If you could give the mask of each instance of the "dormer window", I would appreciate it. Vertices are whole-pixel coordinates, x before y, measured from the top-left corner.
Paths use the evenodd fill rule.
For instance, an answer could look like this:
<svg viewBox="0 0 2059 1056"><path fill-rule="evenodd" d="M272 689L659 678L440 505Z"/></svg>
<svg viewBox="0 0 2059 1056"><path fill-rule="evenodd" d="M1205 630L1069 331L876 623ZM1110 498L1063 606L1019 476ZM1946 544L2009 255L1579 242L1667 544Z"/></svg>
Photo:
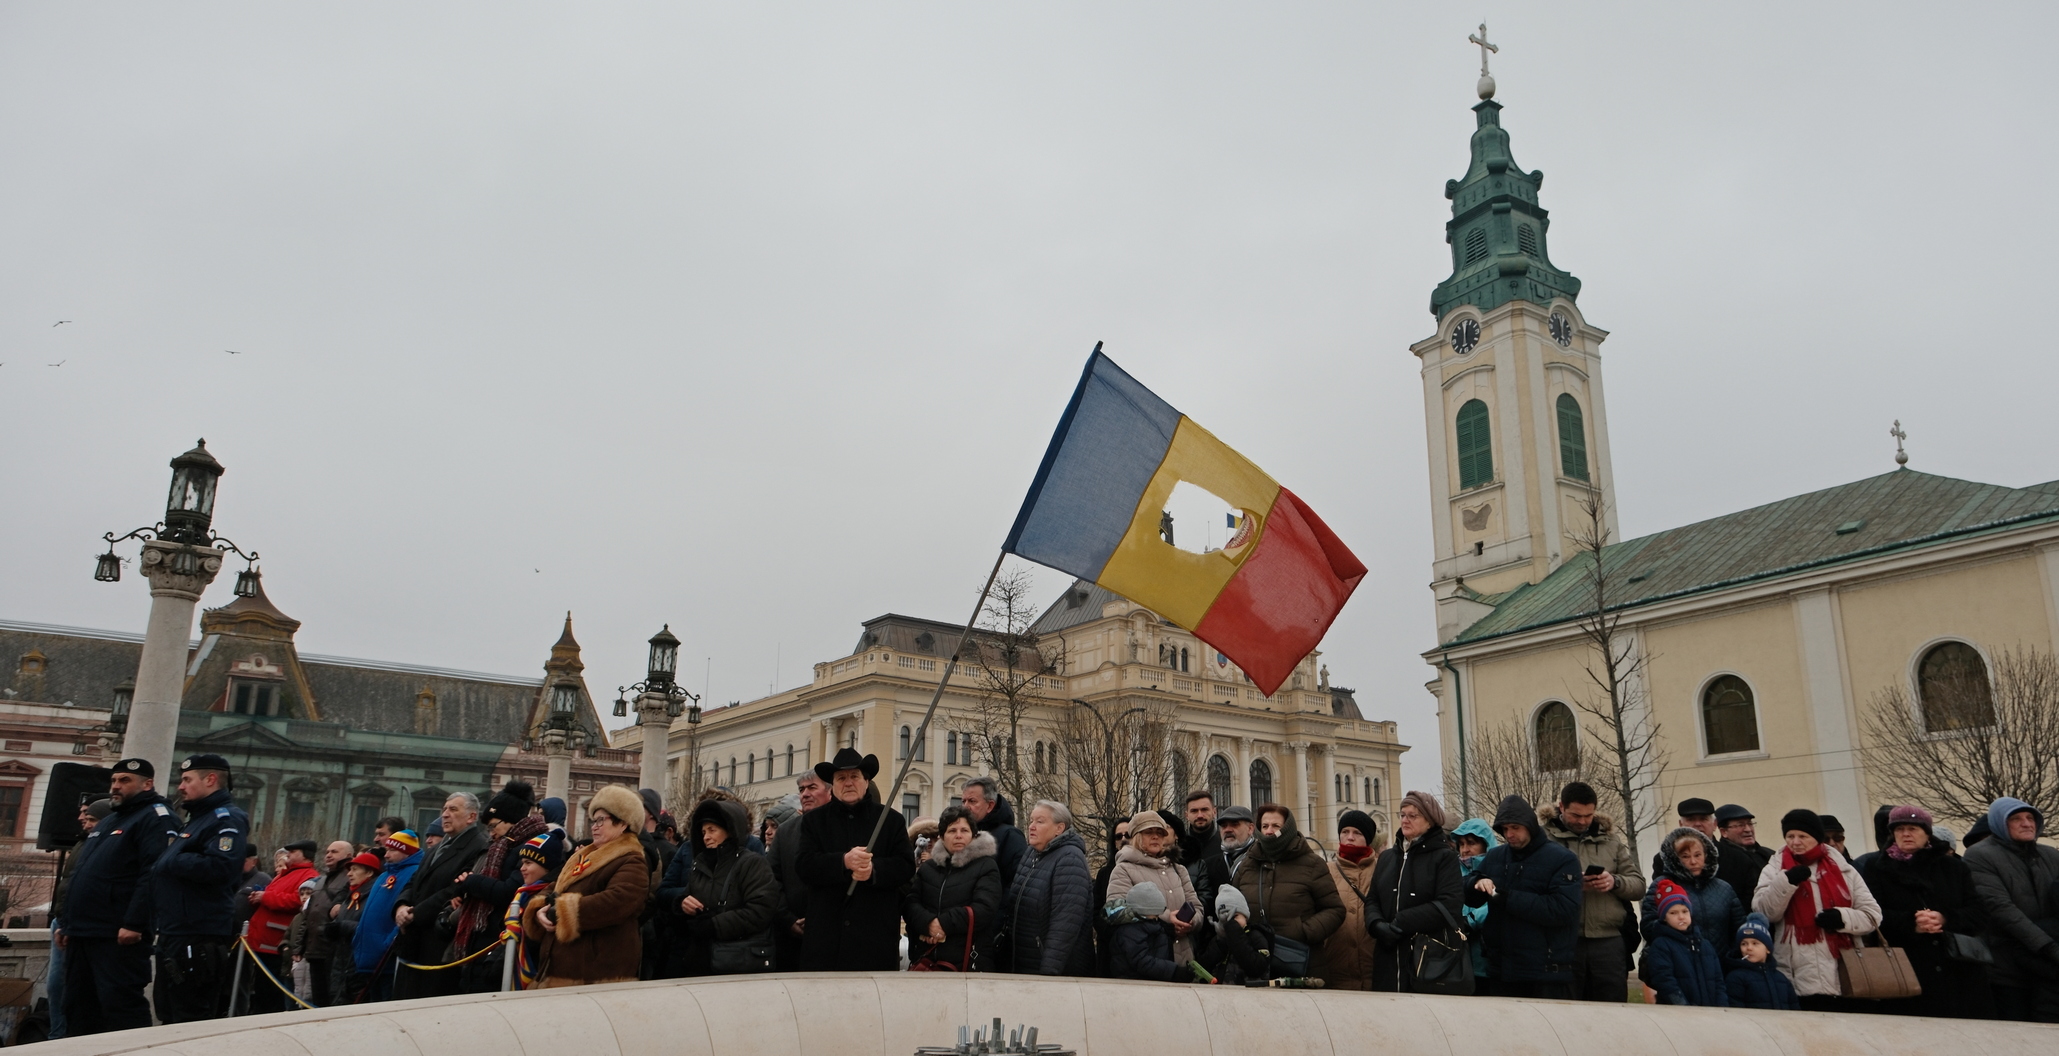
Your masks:
<svg viewBox="0 0 2059 1056"><path fill-rule="evenodd" d="M237 680L231 683L228 691L229 711L238 714L268 716L277 714L279 687L273 683Z"/></svg>

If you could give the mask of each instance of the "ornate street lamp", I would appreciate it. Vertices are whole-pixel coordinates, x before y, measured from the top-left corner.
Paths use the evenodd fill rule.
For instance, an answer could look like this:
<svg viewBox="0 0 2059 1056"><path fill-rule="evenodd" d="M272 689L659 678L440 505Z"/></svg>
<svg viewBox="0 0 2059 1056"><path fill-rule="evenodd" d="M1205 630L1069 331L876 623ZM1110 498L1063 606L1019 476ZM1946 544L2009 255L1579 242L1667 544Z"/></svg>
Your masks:
<svg viewBox="0 0 2059 1056"><path fill-rule="evenodd" d="M202 575L211 551L233 552L246 559L246 569L239 575L235 589L237 596L252 597L258 592L255 563L260 558L256 552L246 552L210 530L218 480L226 470L205 448L204 438L194 448L170 461L173 472L164 519L155 525L133 530L125 534L104 533L109 550L97 556L94 578L105 583L120 581L122 560L115 551L115 544L130 539L155 540L181 546L165 555L164 568L175 576L190 577Z"/></svg>
<svg viewBox="0 0 2059 1056"><path fill-rule="evenodd" d="M680 640L669 632L669 622L658 633L648 640L649 648L649 659L647 669L647 680L653 688L674 683Z"/></svg>

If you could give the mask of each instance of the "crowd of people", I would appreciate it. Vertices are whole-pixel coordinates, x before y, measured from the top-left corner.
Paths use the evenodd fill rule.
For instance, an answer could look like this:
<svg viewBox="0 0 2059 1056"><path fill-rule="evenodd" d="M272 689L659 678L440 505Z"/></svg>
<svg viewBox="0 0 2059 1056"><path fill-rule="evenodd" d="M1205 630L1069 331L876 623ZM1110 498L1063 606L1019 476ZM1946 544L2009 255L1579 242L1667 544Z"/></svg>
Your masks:
<svg viewBox="0 0 2059 1056"><path fill-rule="evenodd" d="M1583 782L1568 783L1551 805L1506 797L1491 818L1453 819L1431 794L1407 792L1391 840L1365 811L1344 810L1333 850L1303 835L1289 807L1221 805L1205 790L1110 825L1110 845L1091 855L1065 803L1038 800L1021 819L990 777L974 778L939 818L909 821L880 802L877 759L846 748L810 771L755 824L748 804L722 787L702 793L681 829L656 792L609 785L588 802L585 839L567 835L565 804L514 781L486 799L454 793L425 832L383 818L370 845L300 840L278 849L263 872L223 757L200 754L181 761L176 804L156 792L150 762L119 761L108 798L81 809L88 833L53 903L52 1036L175 1022L282 1009L477 992L782 970L986 972L1626 1002L1635 986L1650 1003L2059 1021L2059 850L2046 844L2041 810L2003 797L1959 841L1919 805L1882 806L1873 821L1878 851L1850 858L1838 820L1800 808L1783 815L1778 845L1761 846L1751 811L1690 798L1646 867ZM1886 1000L1851 997L1838 965L1855 945L1879 941L1904 952L1922 992Z"/></svg>

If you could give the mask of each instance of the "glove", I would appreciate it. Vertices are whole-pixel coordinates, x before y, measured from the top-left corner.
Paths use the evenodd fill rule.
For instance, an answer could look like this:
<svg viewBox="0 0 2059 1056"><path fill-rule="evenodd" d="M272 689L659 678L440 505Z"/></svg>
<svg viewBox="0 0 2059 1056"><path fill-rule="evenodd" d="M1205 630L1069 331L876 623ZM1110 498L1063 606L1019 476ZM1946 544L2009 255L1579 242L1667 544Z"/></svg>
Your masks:
<svg viewBox="0 0 2059 1056"><path fill-rule="evenodd" d="M1815 922L1819 929L1827 932L1841 930L1843 926L1843 919L1840 913L1834 909L1824 909L1817 914Z"/></svg>
<svg viewBox="0 0 2059 1056"><path fill-rule="evenodd" d="M1391 946L1400 946L1405 940L1407 935L1393 924L1384 920L1374 922L1370 929L1375 938L1381 942Z"/></svg>
<svg viewBox="0 0 2059 1056"><path fill-rule="evenodd" d="M1785 871L1784 875L1791 884L1798 886L1808 881L1811 874L1809 867L1799 865Z"/></svg>

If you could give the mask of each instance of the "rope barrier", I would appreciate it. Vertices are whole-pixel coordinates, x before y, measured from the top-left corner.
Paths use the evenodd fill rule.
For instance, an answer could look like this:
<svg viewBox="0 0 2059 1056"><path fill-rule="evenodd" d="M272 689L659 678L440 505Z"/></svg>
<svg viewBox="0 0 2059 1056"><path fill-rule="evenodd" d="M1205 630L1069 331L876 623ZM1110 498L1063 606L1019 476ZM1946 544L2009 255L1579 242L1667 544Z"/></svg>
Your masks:
<svg viewBox="0 0 2059 1056"><path fill-rule="evenodd" d="M499 943L495 942L484 946L479 950L458 960L444 964L436 965L420 965L395 957L396 962L403 967L423 971L430 971L447 969L457 967L490 953L499 947Z"/></svg>
<svg viewBox="0 0 2059 1056"><path fill-rule="evenodd" d="M311 1009L317 1007L303 1000L289 987L283 984L279 980L265 965L255 950L250 947L246 937L238 937L237 946L250 956L251 961L260 972L288 997L304 1008Z"/></svg>

